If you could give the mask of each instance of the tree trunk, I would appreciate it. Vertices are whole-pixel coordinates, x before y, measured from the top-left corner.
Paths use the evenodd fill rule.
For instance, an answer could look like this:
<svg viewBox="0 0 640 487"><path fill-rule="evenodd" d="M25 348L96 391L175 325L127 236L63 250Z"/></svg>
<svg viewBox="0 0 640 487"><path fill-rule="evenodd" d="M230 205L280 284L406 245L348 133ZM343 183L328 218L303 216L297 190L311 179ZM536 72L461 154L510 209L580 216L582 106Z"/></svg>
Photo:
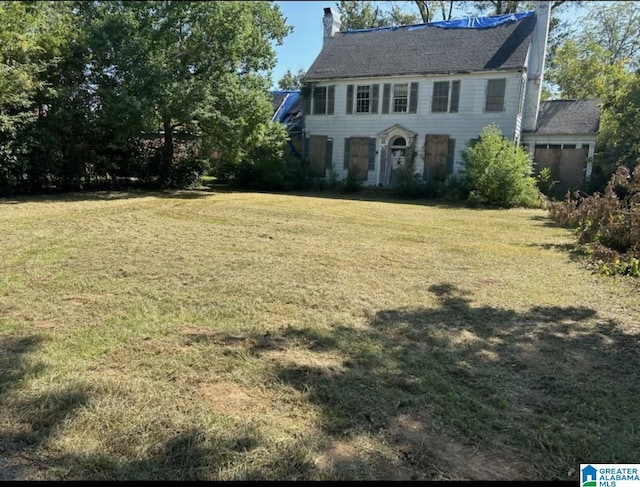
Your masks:
<svg viewBox="0 0 640 487"><path fill-rule="evenodd" d="M165 118L163 121L164 137L164 143L162 155L162 163L159 171L160 183L164 186L168 184L169 180L170 171L173 161L174 148L173 139L173 127L170 119Z"/></svg>

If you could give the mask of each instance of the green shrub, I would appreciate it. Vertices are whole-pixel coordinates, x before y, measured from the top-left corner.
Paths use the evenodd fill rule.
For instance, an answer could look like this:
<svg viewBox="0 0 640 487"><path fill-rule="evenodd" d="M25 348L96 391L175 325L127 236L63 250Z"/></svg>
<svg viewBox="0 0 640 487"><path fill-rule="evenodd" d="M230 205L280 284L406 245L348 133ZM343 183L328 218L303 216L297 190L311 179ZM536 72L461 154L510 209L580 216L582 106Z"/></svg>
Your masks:
<svg viewBox="0 0 640 487"><path fill-rule="evenodd" d="M503 136L499 128L493 124L484 128L479 141L469 145L462 153L465 164L465 175L470 192L471 201L486 205L504 207L512 207L516 206L535 207L540 205L539 191L536 186L536 182L532 175L532 167L528 155L525 150Z"/></svg>
<svg viewBox="0 0 640 487"><path fill-rule="evenodd" d="M393 191L395 195L401 198L409 198L413 199L427 196L427 185L424 181L421 175L415 173L415 153L411 145L407 150L408 155L403 165L395 170L395 175L393 183Z"/></svg>
<svg viewBox="0 0 640 487"><path fill-rule="evenodd" d="M349 169L346 177L343 182L342 189L343 187L344 192L349 193L353 193L358 191L362 189L362 184L355 171L351 169Z"/></svg>

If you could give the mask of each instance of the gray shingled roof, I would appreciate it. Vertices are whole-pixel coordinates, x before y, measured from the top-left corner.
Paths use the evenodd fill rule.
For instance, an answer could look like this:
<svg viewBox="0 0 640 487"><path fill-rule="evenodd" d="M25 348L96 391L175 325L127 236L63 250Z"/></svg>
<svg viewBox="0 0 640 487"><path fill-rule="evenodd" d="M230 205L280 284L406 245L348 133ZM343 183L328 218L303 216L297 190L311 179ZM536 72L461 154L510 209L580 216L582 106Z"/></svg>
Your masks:
<svg viewBox="0 0 640 487"><path fill-rule="evenodd" d="M317 58L306 73L305 81L340 78L425 74L436 74L518 69L524 66L532 32L536 22L535 15L517 21L509 22L492 28L480 29L445 29L427 24L418 28L407 28L371 30L362 32L340 32L326 42Z"/></svg>
<svg viewBox="0 0 640 487"><path fill-rule="evenodd" d="M598 100L548 100L540 103L540 107L538 116L537 129L532 133L539 134L586 134L597 133L599 129L600 115L600 110Z"/></svg>

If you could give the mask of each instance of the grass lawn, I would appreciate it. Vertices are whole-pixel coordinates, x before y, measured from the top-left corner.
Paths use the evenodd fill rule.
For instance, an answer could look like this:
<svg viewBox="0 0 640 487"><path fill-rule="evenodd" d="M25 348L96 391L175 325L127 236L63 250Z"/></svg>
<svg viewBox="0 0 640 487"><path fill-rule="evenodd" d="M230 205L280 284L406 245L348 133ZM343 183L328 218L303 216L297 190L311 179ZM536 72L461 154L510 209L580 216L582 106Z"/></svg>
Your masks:
<svg viewBox="0 0 640 487"><path fill-rule="evenodd" d="M637 463L640 446L640 281L624 277L608 278L592 274L575 250L571 231L554 225L543 210L482 210L379 200L230 192L130 193L0 199L0 479L95 480L459 479L578 480L579 463Z"/></svg>

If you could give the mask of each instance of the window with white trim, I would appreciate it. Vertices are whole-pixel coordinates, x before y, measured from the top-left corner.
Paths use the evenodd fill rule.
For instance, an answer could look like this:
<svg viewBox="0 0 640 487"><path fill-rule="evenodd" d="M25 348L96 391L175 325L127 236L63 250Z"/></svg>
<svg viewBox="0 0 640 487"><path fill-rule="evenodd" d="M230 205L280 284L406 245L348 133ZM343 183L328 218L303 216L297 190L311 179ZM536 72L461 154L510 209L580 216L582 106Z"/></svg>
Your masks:
<svg viewBox="0 0 640 487"><path fill-rule="evenodd" d="M409 85L406 83L402 84L397 84L393 85L393 113L405 113L408 111L409 91Z"/></svg>
<svg viewBox="0 0 640 487"><path fill-rule="evenodd" d="M369 113L370 109L371 97L371 89L370 85L357 85L356 88L356 113Z"/></svg>
<svg viewBox="0 0 640 487"><path fill-rule="evenodd" d="M313 94L313 114L326 114L327 104L327 87L314 87Z"/></svg>
<svg viewBox="0 0 640 487"><path fill-rule="evenodd" d="M487 85L485 109L486 112L500 112L504 111L504 104L506 88L506 77L501 79L494 79L488 80Z"/></svg>
<svg viewBox="0 0 640 487"><path fill-rule="evenodd" d="M454 81L439 81L433 83L432 104L431 112L440 112L445 113L447 112L454 113L458 112L460 92L460 80Z"/></svg>

